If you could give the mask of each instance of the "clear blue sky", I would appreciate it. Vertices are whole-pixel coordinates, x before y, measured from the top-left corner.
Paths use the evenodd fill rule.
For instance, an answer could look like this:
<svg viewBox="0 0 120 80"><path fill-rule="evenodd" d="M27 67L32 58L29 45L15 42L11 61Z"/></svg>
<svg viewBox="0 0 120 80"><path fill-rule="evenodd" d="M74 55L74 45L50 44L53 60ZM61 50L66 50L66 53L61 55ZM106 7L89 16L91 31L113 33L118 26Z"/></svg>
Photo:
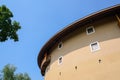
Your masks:
<svg viewBox="0 0 120 80"><path fill-rule="evenodd" d="M43 80L43 78L40 73L40 71L37 64L37 57L40 50L43 45L57 32L69 24L89 14L97 11L102 9L116 4L120 4L120 0L0 0L0 5L4 4L13 12L14 16L13 20L20 22L22 29L18 31L19 38L19 42L14 42L13 40L9 40L5 42L1 42L0 45L0 71L7 63L12 64L17 67L17 71L16 73L22 72L27 72L31 78L33 80Z"/></svg>

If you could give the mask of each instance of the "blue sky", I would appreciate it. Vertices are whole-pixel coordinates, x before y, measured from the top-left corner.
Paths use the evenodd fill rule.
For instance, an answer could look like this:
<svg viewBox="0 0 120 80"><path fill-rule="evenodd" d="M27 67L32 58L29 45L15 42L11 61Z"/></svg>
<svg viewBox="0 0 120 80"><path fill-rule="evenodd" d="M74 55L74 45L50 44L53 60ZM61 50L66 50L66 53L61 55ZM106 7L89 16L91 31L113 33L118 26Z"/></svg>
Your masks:
<svg viewBox="0 0 120 80"><path fill-rule="evenodd" d="M19 22L22 27L18 32L19 37L19 41L17 42L12 41L14 40L9 40L5 42L1 42L0 45L0 70L7 64L12 64L17 67L17 72L15 73L18 73L23 72L21 73L27 72L31 78L33 80L43 80L43 78L40 73L40 71L37 64L37 57L40 50L43 45L57 32L63 28L76 20L77 20L87 15L97 11L116 4L120 4L120 0L0 0L0 5L4 4L13 12L14 16L13 20L15 20Z"/></svg>

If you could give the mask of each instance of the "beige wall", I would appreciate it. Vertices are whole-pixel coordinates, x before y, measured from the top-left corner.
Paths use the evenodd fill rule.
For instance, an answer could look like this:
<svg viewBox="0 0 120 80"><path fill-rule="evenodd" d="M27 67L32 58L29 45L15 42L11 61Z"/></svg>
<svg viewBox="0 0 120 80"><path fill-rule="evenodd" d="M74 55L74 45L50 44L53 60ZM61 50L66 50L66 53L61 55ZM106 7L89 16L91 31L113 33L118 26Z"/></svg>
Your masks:
<svg viewBox="0 0 120 80"><path fill-rule="evenodd" d="M108 18L105 20L101 20L86 26L85 26L71 34L65 38L63 40L63 47L60 49L59 50L57 46L52 52L51 55L51 62L47 69L45 76L45 80L120 80L120 29L117 24L117 22L115 18ZM90 47L90 43L94 42L97 41L98 41L100 45L100 50L93 52L91 52ZM96 32L90 35L86 35L86 27L92 26L90 25L94 26ZM58 65L58 58L61 56L63 56L63 63L60 65ZM101 61L101 63L99 63L99 58ZM75 69L75 66L77 66L77 69Z"/></svg>

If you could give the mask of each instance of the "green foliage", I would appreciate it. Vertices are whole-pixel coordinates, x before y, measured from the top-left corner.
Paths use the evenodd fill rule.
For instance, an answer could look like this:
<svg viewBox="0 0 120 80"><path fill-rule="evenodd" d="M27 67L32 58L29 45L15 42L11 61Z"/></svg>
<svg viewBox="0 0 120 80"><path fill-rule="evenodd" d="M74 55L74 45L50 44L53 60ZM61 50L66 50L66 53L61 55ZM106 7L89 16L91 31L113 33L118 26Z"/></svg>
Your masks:
<svg viewBox="0 0 120 80"><path fill-rule="evenodd" d="M14 66L8 64L8 65L5 66L2 72L3 72L3 80L14 80L14 73L16 69Z"/></svg>
<svg viewBox="0 0 120 80"><path fill-rule="evenodd" d="M2 75L0 73L0 80L2 80Z"/></svg>
<svg viewBox="0 0 120 80"><path fill-rule="evenodd" d="M15 80L31 80L27 73L23 74L21 73L19 75L18 73L15 77Z"/></svg>
<svg viewBox="0 0 120 80"><path fill-rule="evenodd" d="M0 42L2 42L8 40L10 37L10 39L14 39L14 41L18 41L18 37L17 32L21 27L19 23L20 22L12 21L11 19L13 16L12 12L4 5L3 4L0 8Z"/></svg>
<svg viewBox="0 0 120 80"><path fill-rule="evenodd" d="M31 80L31 79L27 73L22 74L24 73L16 74L15 73L16 69L17 68L12 65L9 64L5 66L2 71L2 77L1 75L0 80Z"/></svg>

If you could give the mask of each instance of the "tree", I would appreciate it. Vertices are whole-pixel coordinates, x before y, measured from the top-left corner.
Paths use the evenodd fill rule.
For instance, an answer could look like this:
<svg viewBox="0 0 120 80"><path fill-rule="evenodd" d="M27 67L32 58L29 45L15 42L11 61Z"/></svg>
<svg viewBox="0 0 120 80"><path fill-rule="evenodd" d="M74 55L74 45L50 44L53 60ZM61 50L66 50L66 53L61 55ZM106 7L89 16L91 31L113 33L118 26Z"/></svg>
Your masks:
<svg viewBox="0 0 120 80"><path fill-rule="evenodd" d="M15 74L16 69L17 68L12 65L8 64L3 68L2 73L2 78L1 76L0 80L31 80L31 79L27 73L22 74L24 73Z"/></svg>
<svg viewBox="0 0 120 80"><path fill-rule="evenodd" d="M14 66L10 65L6 65L3 70L2 73L3 71L3 80L14 80L14 73L16 69Z"/></svg>
<svg viewBox="0 0 120 80"><path fill-rule="evenodd" d="M11 19L13 16L12 12L4 5L3 5L1 6L0 7L0 42L3 42L9 39L9 38L15 40L13 41L18 41L19 40L18 37L17 32L21 27L19 23L20 22L14 21L11 20Z"/></svg>
<svg viewBox="0 0 120 80"><path fill-rule="evenodd" d="M19 75L18 73L15 77L15 80L31 80L27 73L22 74L21 72Z"/></svg>
<svg viewBox="0 0 120 80"><path fill-rule="evenodd" d="M0 73L0 80L2 80L2 75Z"/></svg>

